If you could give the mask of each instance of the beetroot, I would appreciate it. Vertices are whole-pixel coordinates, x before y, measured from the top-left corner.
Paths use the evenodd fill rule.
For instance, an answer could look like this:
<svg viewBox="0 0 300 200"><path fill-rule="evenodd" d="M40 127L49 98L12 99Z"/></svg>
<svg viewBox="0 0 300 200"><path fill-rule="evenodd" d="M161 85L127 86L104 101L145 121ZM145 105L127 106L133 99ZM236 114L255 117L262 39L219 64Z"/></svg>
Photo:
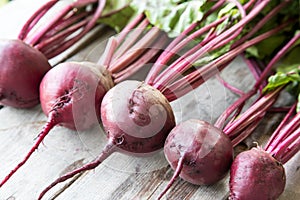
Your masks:
<svg viewBox="0 0 300 200"><path fill-rule="evenodd" d="M229 169L233 159L233 148L230 139L221 130L206 122L199 120L194 119L183 122L172 129L166 140L164 147L164 152L167 160L172 168L175 172L165 189L161 193L158 198L159 199L167 192L174 182L179 175L184 180L197 185L209 185L218 181L224 177Z"/></svg>
<svg viewBox="0 0 300 200"><path fill-rule="evenodd" d="M39 85L44 75L51 67L47 59L41 52L34 48L19 40L0 40L0 71L1 69L0 78L0 104L14 107L23 108L31 107L37 105L39 102Z"/></svg>
<svg viewBox="0 0 300 200"><path fill-rule="evenodd" d="M237 156L232 164L230 172L230 195L229 199L234 200L244 200L261 199L265 199L274 200L278 198L280 194L284 191L286 178L284 169L282 164L275 159L268 153L260 147L256 147L248 151L243 152L238 155Z"/></svg>
<svg viewBox="0 0 300 200"><path fill-rule="evenodd" d="M108 71L103 68L99 67L100 71L96 68L96 64L85 62L69 62L67 63L61 63L47 73L40 84L40 93L41 105L44 113L50 118L49 121L54 121L55 123L74 130L86 130L99 122L101 100L106 92L113 86L113 82Z"/></svg>
<svg viewBox="0 0 300 200"><path fill-rule="evenodd" d="M108 135L108 139L122 138L123 142L116 146L123 152L131 154L138 154L152 153L162 148L164 144L163 142L171 129L175 126L175 119L170 105L166 98L156 89L144 83L137 81L125 81L112 88L105 96L101 105L101 118L105 131Z"/></svg>
<svg viewBox="0 0 300 200"><path fill-rule="evenodd" d="M206 122L198 120L188 120L176 126L170 133L165 143L164 150L165 155L172 168L177 171L178 167L182 168L179 176L183 179L193 184L200 185L208 185L217 182L225 176L230 166L233 159L233 148L230 139L219 129ZM180 160L182 160L182 166L179 165Z"/></svg>

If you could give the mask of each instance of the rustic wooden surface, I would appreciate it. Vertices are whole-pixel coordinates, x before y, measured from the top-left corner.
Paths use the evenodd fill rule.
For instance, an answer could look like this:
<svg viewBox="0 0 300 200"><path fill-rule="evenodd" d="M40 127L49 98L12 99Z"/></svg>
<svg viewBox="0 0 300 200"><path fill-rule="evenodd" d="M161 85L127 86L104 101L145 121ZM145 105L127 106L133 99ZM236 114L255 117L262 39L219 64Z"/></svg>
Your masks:
<svg viewBox="0 0 300 200"><path fill-rule="evenodd" d="M72 180L72 184L65 183L60 184L49 192L45 199L74 200L106 200L155 199L160 192L164 189L173 172L168 165L162 152L152 157L142 158L131 157L115 153L99 167ZM54 128L44 142L31 158L0 191L0 200L10 199L23 200L31 200L36 198L41 190L57 177L75 166L79 166L95 158L105 143L106 139L101 128L97 125L94 129L83 132L75 132L62 127ZM0 109L0 176L1 180L9 171L24 155L32 145L36 136L47 120L39 105L34 108L25 110L6 107ZM172 103L176 116L177 122L192 118L203 119L212 123L217 117L237 96L222 87L218 81L212 79L195 91ZM29 16L31 12L46 0L15 0L14 2L0 9L0 38L15 38L21 26ZM219 200L228 198L228 175L224 180L212 186L194 186L182 180L178 179L164 199L170 199ZM97 61L98 57L97 50L101 51L104 39L114 32L100 26L95 33L94 42L86 46L80 46L80 50L68 60L84 61L83 60ZM287 182L286 189L280 198L289 200L300 199L300 191L299 154L286 164ZM248 90L253 83L252 78L242 61L238 58L221 74L229 82L244 90ZM253 141L258 141L262 145L281 118L281 114L267 116L256 131L244 144L251 145ZM53 64L63 60L67 55L51 60ZM131 78L143 79L143 72ZM286 103L290 98L283 97L281 103Z"/></svg>

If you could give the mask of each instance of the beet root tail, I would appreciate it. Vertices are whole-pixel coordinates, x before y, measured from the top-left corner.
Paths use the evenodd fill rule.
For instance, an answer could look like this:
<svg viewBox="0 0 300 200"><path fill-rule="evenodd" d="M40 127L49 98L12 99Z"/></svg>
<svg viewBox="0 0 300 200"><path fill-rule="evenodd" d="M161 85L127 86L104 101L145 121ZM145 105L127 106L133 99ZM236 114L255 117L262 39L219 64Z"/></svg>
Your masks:
<svg viewBox="0 0 300 200"><path fill-rule="evenodd" d="M102 152L95 160L82 166L82 167L76 169L70 172L69 172L62 176L58 178L44 189L40 194L38 198L38 200L41 200L45 194L55 186L60 183L65 181L73 177L78 174L82 173L86 171L94 169L98 166L108 157L115 151L116 144L115 146L114 141L109 141L111 142L107 143Z"/></svg>
<svg viewBox="0 0 300 200"><path fill-rule="evenodd" d="M178 164L174 173L171 179L168 184L165 188L160 194L157 199L158 200L160 200L166 193L171 187L175 181L179 176L183 167L184 159L185 161L185 157L183 154L182 158L181 156L178 162Z"/></svg>
<svg viewBox="0 0 300 200"><path fill-rule="evenodd" d="M36 141L30 150L26 155L21 162L19 162L1 182L0 184L0 188L18 171L28 160L30 157L35 151L43 141L44 139L48 134L52 128L56 125L55 121L50 119L46 124L43 129L38 136L37 135Z"/></svg>

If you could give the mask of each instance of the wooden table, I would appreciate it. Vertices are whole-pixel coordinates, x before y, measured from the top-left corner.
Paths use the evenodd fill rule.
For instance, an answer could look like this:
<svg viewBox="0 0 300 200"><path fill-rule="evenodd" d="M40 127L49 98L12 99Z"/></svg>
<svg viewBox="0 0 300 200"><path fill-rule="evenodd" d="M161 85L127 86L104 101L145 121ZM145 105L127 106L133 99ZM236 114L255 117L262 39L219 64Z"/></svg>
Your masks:
<svg viewBox="0 0 300 200"><path fill-rule="evenodd" d="M49 192L45 199L78 200L106 200L155 199L159 193L163 190L173 173L166 161L162 152L152 157L142 158L132 157L115 153L100 166L70 181L60 184ZM93 159L98 155L105 143L106 139L101 128L97 125L94 129L83 132L72 131L62 127L54 128L44 142L31 158L0 191L0 200L10 199L23 200L31 200L36 198L41 190L60 175ZM31 109L17 109L6 107L0 109L0 175L1 179L21 159L31 146L34 140L46 121L46 118L39 105ZM203 119L213 123L218 116L237 96L225 89L218 81L213 78L196 90L179 100L172 103L176 116L177 122L192 118ZM46 0L17 0L0 9L0 38L15 38L21 26L35 9ZM196 186L178 179L164 199L176 199L213 200L228 199L228 174L222 182L209 186ZM105 39L114 32L106 28L99 26L96 31L85 38L84 44L92 37L94 42L80 48L69 60L83 61L84 60L97 61L98 57L95 48L102 50ZM254 82L252 77L242 60L238 57L221 75L229 82L242 89L247 90ZM281 200L291 200L300 199L300 191L299 154L286 164L287 178L286 191L281 195ZM279 114L269 114L251 137L246 140L245 144L251 145L253 141L258 141L261 145L283 117ZM60 62L74 50L73 49L62 56L51 60L52 64ZM131 79L141 79L145 76L141 73ZM285 102L290 99L284 96L281 102Z"/></svg>

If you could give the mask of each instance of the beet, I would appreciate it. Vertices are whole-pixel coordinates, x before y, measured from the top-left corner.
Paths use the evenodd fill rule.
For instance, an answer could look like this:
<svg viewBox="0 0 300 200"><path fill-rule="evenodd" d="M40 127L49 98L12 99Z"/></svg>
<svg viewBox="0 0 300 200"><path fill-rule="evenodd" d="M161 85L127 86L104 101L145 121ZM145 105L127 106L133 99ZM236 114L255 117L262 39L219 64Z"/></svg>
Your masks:
<svg viewBox="0 0 300 200"><path fill-rule="evenodd" d="M275 159L268 153L260 147L259 147L240 153L235 159L231 167L230 176L230 200L244 200L263 199L274 200L278 198L280 194L284 191L286 179L285 171L282 164Z"/></svg>
<svg viewBox="0 0 300 200"><path fill-rule="evenodd" d="M164 142L169 132L175 125L175 121L172 109L166 98L156 89L144 83L137 81L125 81L118 84L107 93L103 99L101 106L101 118L105 131L108 135L108 138L116 138L123 137L124 141L118 146L123 152L133 154L148 153L152 153L163 148Z"/></svg>
<svg viewBox="0 0 300 200"><path fill-rule="evenodd" d="M56 123L68 128L75 130L85 130L99 123L100 113L100 104L105 93L113 86L113 82L109 73L105 68L97 66L96 64L87 62L66 62L58 65L47 73L40 84L40 95L41 105L44 113L48 116L53 113L55 114L54 120Z"/></svg>
<svg viewBox="0 0 300 200"><path fill-rule="evenodd" d="M51 65L49 64L47 59L41 52L34 48L28 45L20 40L0 40L0 71L1 69L0 78L0 104L20 108L27 108L35 106L39 103L39 86L40 82L47 71L51 69Z"/></svg>
<svg viewBox="0 0 300 200"><path fill-rule="evenodd" d="M164 148L164 152L167 159L173 169L176 170L179 160L183 158L183 167L179 176L183 179L191 183L198 185L207 185L215 183L224 177L229 169L233 158L233 148L230 140L222 131L208 123L203 121L193 119L184 122L176 126L170 133L166 141Z"/></svg>

